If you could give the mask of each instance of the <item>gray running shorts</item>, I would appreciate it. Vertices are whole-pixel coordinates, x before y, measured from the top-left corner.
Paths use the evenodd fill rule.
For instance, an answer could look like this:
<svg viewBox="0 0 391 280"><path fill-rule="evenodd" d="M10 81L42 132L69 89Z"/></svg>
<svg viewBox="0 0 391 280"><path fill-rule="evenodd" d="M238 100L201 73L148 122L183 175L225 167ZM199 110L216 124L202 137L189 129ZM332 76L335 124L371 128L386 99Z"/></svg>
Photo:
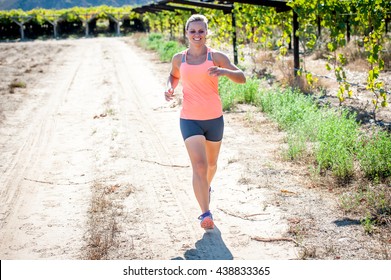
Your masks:
<svg viewBox="0 0 391 280"><path fill-rule="evenodd" d="M201 135L205 136L206 140L210 141L217 142L221 141L223 137L224 127L224 121L223 116L215 119L205 120L196 120L180 119L180 127L182 135L184 140L192 136Z"/></svg>

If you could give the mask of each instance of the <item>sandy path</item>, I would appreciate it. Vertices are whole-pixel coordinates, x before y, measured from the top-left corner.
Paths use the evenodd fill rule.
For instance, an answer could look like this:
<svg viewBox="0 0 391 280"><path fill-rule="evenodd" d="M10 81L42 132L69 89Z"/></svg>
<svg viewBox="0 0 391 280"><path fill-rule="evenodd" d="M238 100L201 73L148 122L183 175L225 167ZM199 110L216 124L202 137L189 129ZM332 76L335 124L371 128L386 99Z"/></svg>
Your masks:
<svg viewBox="0 0 391 280"><path fill-rule="evenodd" d="M259 257L266 253L257 251L248 239L248 234L262 226L260 221L244 226L222 218L216 212L217 228L214 233L206 234L200 229L196 218L199 213L190 185L191 172L178 129L177 109L171 109L164 101L161 94L164 72L157 75L147 66L151 63L121 40L113 39L74 40L52 67L48 74L27 90L37 101L23 106L8 116L1 130L4 135L12 127L11 119L21 123L18 130L11 133L18 138L10 137L1 149L12 154L6 162L2 162L1 194L1 258L12 259L74 259L91 257L153 259L187 258L196 259L221 259ZM224 242L220 230L229 231L227 238L240 243L233 245L239 252L231 251ZM281 250L262 257L295 257L287 250Z"/></svg>
<svg viewBox="0 0 391 280"><path fill-rule="evenodd" d="M12 95L3 92L2 97L9 106L2 102L0 134L0 176L0 259L291 259L299 258L299 247L288 239L277 242L259 242L254 237L275 238L290 237L292 225L304 220L300 215L307 215L314 219L328 215L327 227L334 229L335 200L331 197L306 189L303 169L277 159L284 135L259 113L250 111L226 115L226 129L218 171L213 188L211 208L216 220L216 230L207 234L200 228L196 217L200 214L191 186L191 169L179 131L178 118L178 107L172 108L164 101L162 91L170 65L157 62L152 56L135 47L130 39L101 38L41 43L32 42L19 45L28 50L43 49L48 45L57 50L60 56L34 53L46 75L30 73L23 76L28 82L27 88L18 90ZM8 65L4 56L0 61L0 70L5 71L1 64ZM334 252L344 258L342 247ZM316 231L323 221L311 225ZM360 232L359 225L353 225L356 232ZM357 244L362 244L362 239L357 238ZM320 208L326 212L316 214ZM340 230L351 231L352 227ZM352 258L349 252L345 258Z"/></svg>

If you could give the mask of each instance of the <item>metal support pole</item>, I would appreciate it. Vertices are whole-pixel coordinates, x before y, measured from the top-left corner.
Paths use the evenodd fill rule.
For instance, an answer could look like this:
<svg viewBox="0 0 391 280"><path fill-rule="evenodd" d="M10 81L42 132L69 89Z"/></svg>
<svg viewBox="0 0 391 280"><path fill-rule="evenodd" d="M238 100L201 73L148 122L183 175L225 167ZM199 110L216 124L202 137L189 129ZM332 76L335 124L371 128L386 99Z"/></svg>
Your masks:
<svg viewBox="0 0 391 280"><path fill-rule="evenodd" d="M298 18L298 17L297 13L293 11L293 32L294 50L294 76L297 76L298 69L300 68L299 49L299 38L296 33L299 27Z"/></svg>
<svg viewBox="0 0 391 280"><path fill-rule="evenodd" d="M318 15L317 18L317 23L318 35L317 33L319 39L320 36L321 38L321 19Z"/></svg>
<svg viewBox="0 0 391 280"><path fill-rule="evenodd" d="M234 64L237 65L238 63L238 59L237 42L236 24L236 18L234 10L234 4L232 4L232 8L231 13L232 19L233 37L233 44L234 60Z"/></svg>

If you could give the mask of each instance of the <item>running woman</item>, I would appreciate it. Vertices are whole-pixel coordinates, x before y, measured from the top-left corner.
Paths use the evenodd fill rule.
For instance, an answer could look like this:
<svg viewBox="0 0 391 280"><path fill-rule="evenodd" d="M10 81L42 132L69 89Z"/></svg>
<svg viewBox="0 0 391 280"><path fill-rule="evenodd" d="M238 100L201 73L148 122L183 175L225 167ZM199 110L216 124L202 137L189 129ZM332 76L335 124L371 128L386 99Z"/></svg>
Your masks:
<svg viewBox="0 0 391 280"><path fill-rule="evenodd" d="M223 137L224 125L222 106L218 90L218 77L225 76L237 83L246 83L246 78L243 72L231 62L229 58L223 53L209 48L206 44L206 38L208 34L208 22L205 16L196 14L191 16L186 22L185 29L189 45L188 49L180 53L175 54L172 59L172 65L165 93L165 98L168 102L173 99L174 91L181 79L183 90L183 100L180 115L180 128L191 163L193 174L192 182L195 195L202 213L199 217L201 227L206 230L214 228L213 218L209 208L211 183L217 169L217 162Z"/></svg>

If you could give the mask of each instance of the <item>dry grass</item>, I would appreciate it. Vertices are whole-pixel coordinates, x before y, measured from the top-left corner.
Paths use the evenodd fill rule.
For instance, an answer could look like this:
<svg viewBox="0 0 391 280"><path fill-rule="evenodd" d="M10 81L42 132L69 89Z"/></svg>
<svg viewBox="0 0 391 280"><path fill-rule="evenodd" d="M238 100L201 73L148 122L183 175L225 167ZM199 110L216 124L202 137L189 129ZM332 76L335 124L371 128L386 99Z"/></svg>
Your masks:
<svg viewBox="0 0 391 280"><path fill-rule="evenodd" d="M304 245L304 240L305 240L309 230L308 229L309 226L308 221L304 221L303 219L296 217L291 217L293 218L288 218L288 227L289 225L288 234L291 235L300 245L301 249L299 253L298 259L302 260L309 259L316 259L317 257L316 252L316 248L313 246Z"/></svg>
<svg viewBox="0 0 391 280"><path fill-rule="evenodd" d="M135 189L133 185L111 184L106 184L95 182L92 187L93 192L89 212L89 222L86 235L87 237L87 246L84 258L90 260L94 260L109 259L110 250L117 247L118 245L117 237L121 230L120 226L121 222L125 217L123 207L121 201L125 199L135 192Z"/></svg>
<svg viewBox="0 0 391 280"><path fill-rule="evenodd" d="M363 179L356 184L357 185L352 187L350 191L346 191L340 198L339 203L342 210L347 214L359 216L366 232L369 234L382 231L382 229L387 229L391 230L391 191L389 187L389 183L375 185ZM389 241L391 241L391 235L387 234Z"/></svg>
<svg viewBox="0 0 391 280"><path fill-rule="evenodd" d="M100 183L94 183L93 188L93 192L89 214L89 225L87 233L87 249L85 252L85 259L92 260L96 260L107 259L110 249L117 246L116 240L116 234L120 231L118 219L122 214L122 206L115 202L116 195L115 195L121 186L117 184L106 186Z"/></svg>
<svg viewBox="0 0 391 280"><path fill-rule="evenodd" d="M323 87L322 82L318 79L314 80L312 85L309 84L306 78L306 74L304 72L299 76L295 76L294 73L293 60L282 60L277 62L277 66L280 73L281 73L281 77L278 79L282 86L287 87L298 88L301 92L306 93L313 93L315 89L322 89Z"/></svg>
<svg viewBox="0 0 391 280"><path fill-rule="evenodd" d="M265 51L267 52L261 51L263 52L258 52L254 59L254 63L262 65L273 65L276 61L276 59L273 53L271 52Z"/></svg>
<svg viewBox="0 0 391 280"><path fill-rule="evenodd" d="M382 55L382 59L384 60L384 65L385 65L384 69L387 71L391 71L391 42L389 42L385 44Z"/></svg>
<svg viewBox="0 0 391 280"><path fill-rule="evenodd" d="M253 63L254 67L252 70L252 74L253 74L258 78L270 77L272 75L270 70L276 62L276 58L272 52L259 52L253 57L252 58L252 65Z"/></svg>

